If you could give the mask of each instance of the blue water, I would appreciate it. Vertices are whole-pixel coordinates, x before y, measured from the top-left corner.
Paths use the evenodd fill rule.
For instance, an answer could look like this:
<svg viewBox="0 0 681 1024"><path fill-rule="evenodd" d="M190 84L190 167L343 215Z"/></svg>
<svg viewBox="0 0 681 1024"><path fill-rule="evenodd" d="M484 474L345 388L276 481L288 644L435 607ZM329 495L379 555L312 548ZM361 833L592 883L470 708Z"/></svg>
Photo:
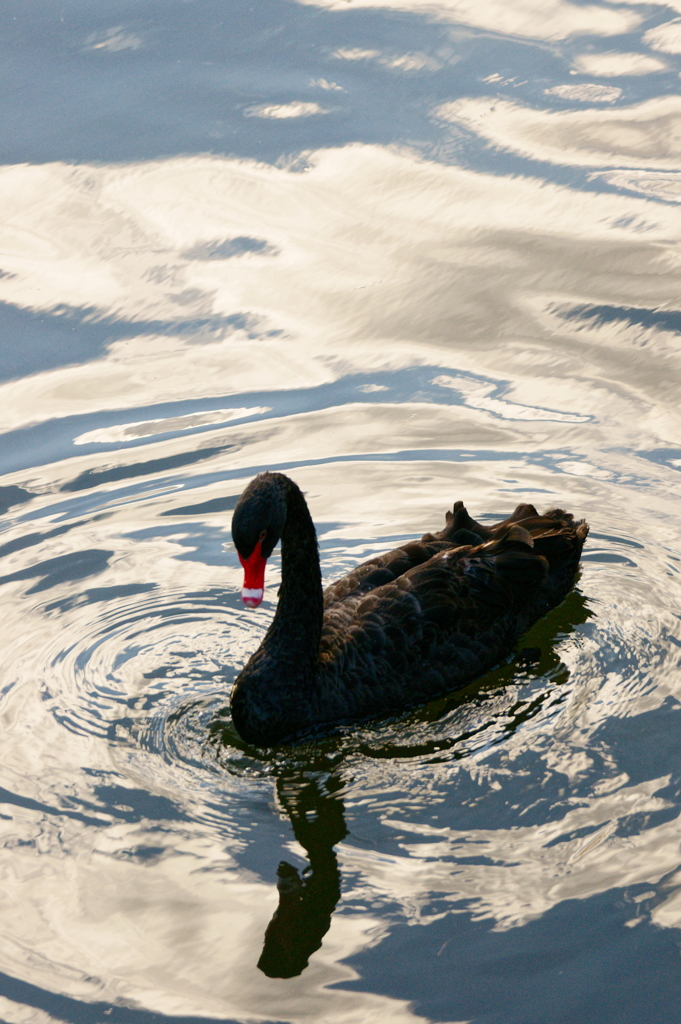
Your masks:
<svg viewBox="0 0 681 1024"><path fill-rule="evenodd" d="M5 3L1 15L3 107L0 117L0 631L0 805L0 1019L11 1024L192 1021L360 1024L672 1024L681 1020L680 669L681 471L679 248L681 241L681 9L676 4L385 0L231 3L176 0L165 4ZM274 613L280 566L278 551L269 562L264 604L254 613L241 605L241 570L230 538L230 513L248 480L262 469L284 470L303 487L318 529L325 581L405 539L439 527L455 499L487 523L506 516L520 500L567 508L592 525L575 591L521 641L538 659L510 660L467 689L393 720L368 723L312 745L264 752L245 747L236 734L217 744L209 726Z"/></svg>

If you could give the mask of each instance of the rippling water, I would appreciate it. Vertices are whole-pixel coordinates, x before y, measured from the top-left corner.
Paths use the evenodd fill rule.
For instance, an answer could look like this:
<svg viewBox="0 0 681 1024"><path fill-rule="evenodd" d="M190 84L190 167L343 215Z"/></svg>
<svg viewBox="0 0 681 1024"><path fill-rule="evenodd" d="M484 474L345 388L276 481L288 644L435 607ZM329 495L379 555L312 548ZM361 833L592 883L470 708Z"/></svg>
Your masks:
<svg viewBox="0 0 681 1024"><path fill-rule="evenodd" d="M499 1024L668 1024L681 1018L681 653L681 463L679 270L681 255L681 4L494 0L340 0L84 4L3 6L4 111L0 136L0 387L1 871L0 1016L10 1024L184 1021ZM436 528L457 498L485 522L506 516L519 500L568 508L593 525L575 591L522 641L540 660L510 660L468 689L397 719L366 724L316 744L261 752L209 727L274 613L280 564L275 551L259 612L241 606L241 570L229 534L231 511L246 482L261 469L285 470L304 488L318 528L325 580L417 533Z"/></svg>

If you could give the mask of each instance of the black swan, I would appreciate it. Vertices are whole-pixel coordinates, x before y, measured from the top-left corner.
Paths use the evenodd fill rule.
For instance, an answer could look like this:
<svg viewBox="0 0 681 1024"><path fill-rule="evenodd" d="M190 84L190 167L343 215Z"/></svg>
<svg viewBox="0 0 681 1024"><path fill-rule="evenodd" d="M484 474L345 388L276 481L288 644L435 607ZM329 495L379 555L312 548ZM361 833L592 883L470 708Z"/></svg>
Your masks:
<svg viewBox="0 0 681 1024"><path fill-rule="evenodd" d="M263 748L296 739L313 730L329 733L333 727L404 710L466 685L511 652L521 633L564 598L572 587L588 525L558 508L540 516L532 505L522 503L507 520L491 528L475 523L460 501L446 515L445 528L368 561L323 590L316 533L305 499L297 485L282 473L265 472L254 478L241 495L233 513L232 534L245 575L242 597L245 605L256 606L262 601L266 560L281 538L282 579L276 614L260 646L238 676L231 698L232 720L243 741Z"/></svg>

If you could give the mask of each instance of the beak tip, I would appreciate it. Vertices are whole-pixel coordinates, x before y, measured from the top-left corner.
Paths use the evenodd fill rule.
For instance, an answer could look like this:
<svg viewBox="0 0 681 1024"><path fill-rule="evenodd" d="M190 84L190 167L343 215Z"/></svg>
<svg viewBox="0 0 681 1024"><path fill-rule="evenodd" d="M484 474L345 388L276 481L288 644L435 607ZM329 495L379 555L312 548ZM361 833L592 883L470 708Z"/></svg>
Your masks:
<svg viewBox="0 0 681 1024"><path fill-rule="evenodd" d="M255 608L259 606L263 598L263 590L258 588L259 589L242 588L242 600L245 606L251 608Z"/></svg>

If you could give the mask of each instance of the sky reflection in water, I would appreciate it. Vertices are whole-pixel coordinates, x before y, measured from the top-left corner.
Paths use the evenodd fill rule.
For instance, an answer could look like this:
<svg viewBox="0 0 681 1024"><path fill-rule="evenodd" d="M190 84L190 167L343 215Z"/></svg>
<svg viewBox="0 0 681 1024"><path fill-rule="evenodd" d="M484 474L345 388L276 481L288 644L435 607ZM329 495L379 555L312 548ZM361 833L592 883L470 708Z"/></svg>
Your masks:
<svg viewBox="0 0 681 1024"><path fill-rule="evenodd" d="M0 367L2 676L2 941L0 1013L8 1022L190 1019L339 1022L669 1022L679 1007L679 676L679 296L679 4L410 2L193 3L5 8L4 70L14 90L0 139L0 317L4 326ZM457 497L476 515L503 516L521 499L568 507L593 523L577 590L523 640L539 657L501 666L480 683L395 722L373 723L298 751L266 753L211 743L208 724L273 614L280 564L274 553L261 613L246 613L239 598L241 573L229 536L230 512L247 479L263 468L287 470L305 490L319 531L325 579L439 521Z"/></svg>

